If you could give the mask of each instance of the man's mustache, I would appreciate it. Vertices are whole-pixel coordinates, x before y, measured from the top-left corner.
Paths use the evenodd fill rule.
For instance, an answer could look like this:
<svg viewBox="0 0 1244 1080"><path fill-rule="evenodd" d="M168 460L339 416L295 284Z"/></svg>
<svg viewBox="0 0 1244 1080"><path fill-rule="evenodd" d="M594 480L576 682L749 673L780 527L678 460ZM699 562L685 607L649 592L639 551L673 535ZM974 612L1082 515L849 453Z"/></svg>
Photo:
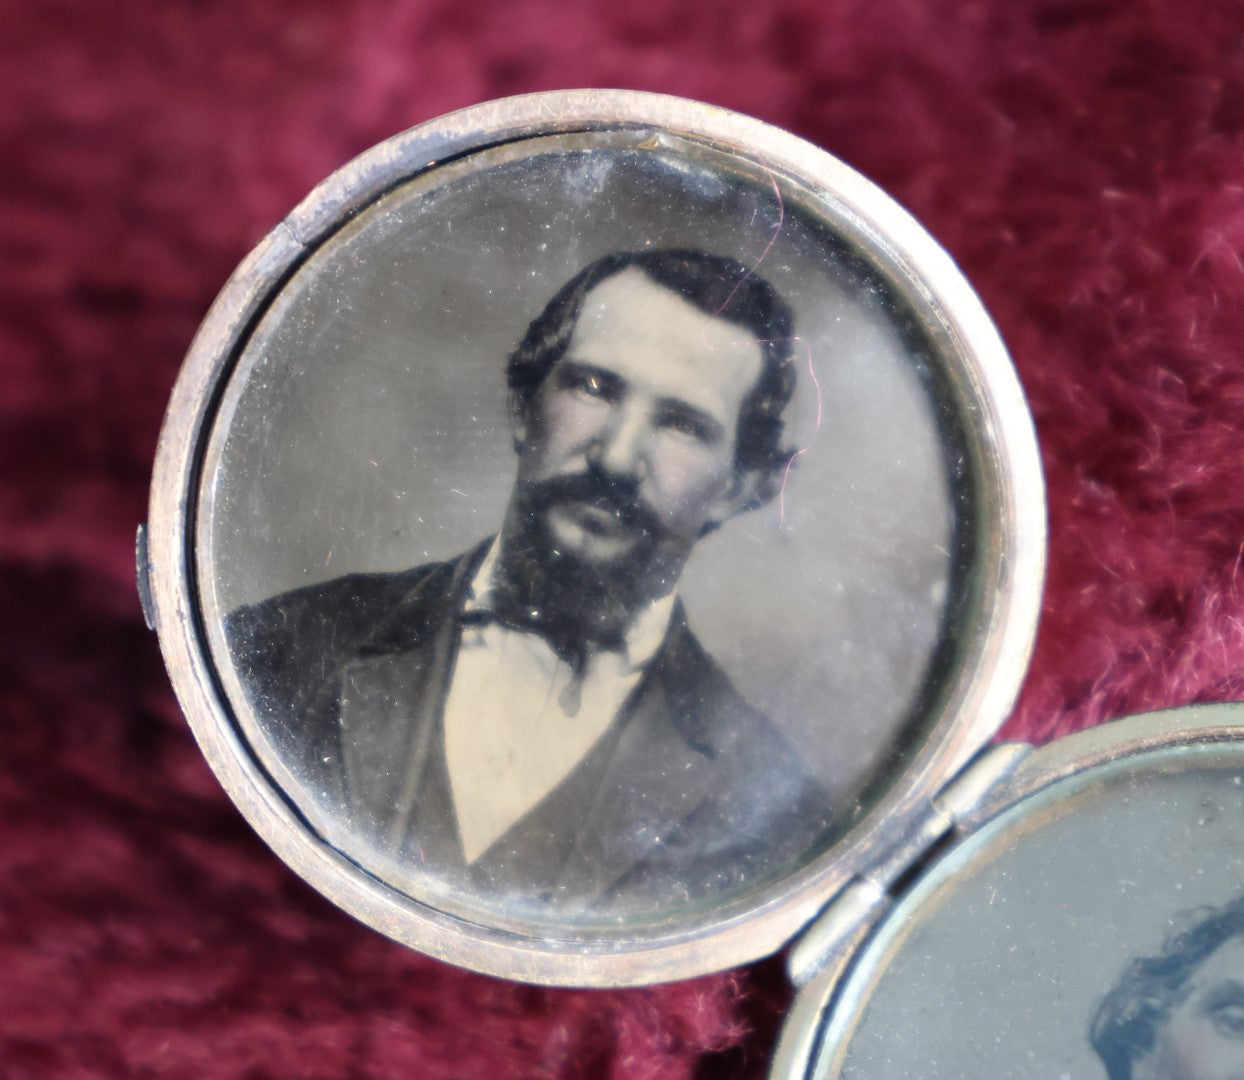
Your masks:
<svg viewBox="0 0 1244 1080"><path fill-rule="evenodd" d="M591 469L585 472L551 478L535 484L528 494L528 511L539 513L561 503L588 503L613 514L625 527L655 537L660 531L660 517L641 499L637 484L629 479L615 478L599 470Z"/></svg>

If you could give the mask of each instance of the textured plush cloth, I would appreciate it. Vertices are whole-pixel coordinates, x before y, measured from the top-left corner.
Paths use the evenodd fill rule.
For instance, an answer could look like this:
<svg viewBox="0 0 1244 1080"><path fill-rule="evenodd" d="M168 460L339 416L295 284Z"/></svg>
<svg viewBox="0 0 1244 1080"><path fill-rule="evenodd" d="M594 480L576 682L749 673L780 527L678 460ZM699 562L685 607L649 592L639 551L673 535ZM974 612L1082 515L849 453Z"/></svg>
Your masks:
<svg viewBox="0 0 1244 1080"><path fill-rule="evenodd" d="M1010 345L1037 421L1049 486L1052 547L1044 619L1032 669L1007 735L1043 739L1136 710L1244 694L1244 431L1244 8L1238 0L789 0L712 3L434 0L6 3L0 32L0 1075L8 1077L748 1077L761 1075L786 993L776 960L685 984L615 992L535 990L461 972L397 947L329 906L267 852L227 801L194 746L137 609L131 554L165 399L197 322L237 261L312 185L369 144L443 111L507 93L587 85L645 88L713 101L785 126L835 153L894 193L946 245L983 296Z"/></svg>

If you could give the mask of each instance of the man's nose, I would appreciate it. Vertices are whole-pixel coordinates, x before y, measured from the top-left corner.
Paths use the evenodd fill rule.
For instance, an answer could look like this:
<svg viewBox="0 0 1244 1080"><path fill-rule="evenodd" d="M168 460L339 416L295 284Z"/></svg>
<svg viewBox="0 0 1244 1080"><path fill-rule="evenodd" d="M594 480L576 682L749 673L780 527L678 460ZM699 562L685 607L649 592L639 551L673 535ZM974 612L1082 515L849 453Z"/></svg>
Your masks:
<svg viewBox="0 0 1244 1080"><path fill-rule="evenodd" d="M610 475L638 481L644 477L647 471L647 457L650 439L648 426L640 411L622 408L615 411L608 424L597 433L589 445L587 453L588 463Z"/></svg>

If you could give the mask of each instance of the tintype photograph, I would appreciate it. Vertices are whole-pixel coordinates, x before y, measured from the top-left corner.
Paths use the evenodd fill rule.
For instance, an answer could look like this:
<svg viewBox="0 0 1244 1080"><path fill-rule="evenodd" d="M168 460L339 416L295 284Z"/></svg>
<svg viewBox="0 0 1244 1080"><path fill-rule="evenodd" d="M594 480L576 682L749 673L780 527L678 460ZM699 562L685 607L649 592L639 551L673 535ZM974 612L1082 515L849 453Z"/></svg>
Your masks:
<svg viewBox="0 0 1244 1080"><path fill-rule="evenodd" d="M1110 1080L1230 1080L1244 1074L1244 895L1219 906L1201 907L1176 914L1163 942L1153 942L1152 951L1133 958L1097 1009L1090 1025L1090 1040Z"/></svg>
<svg viewBox="0 0 1244 1080"><path fill-rule="evenodd" d="M586 926L661 919L728 901L804 867L855 821L918 740L966 589L972 494L959 413L921 324L877 265L829 226L800 186L710 147L614 132L535 139L474 153L393 188L316 246L272 301L242 345L221 398L204 460L196 539L198 583L210 648L240 730L296 809L335 849L396 890L468 917L550 919Z"/></svg>
<svg viewBox="0 0 1244 1080"><path fill-rule="evenodd" d="M831 1051L823 1055L815 1075L825 1078L993 1077L1008 1080L1061 1076L1074 1080L1228 1080L1244 1071L1244 864L1239 845L1239 824L1244 817L1238 750L1215 763L1212 749L1201 748L1200 762L1185 759L1187 769L1154 766L1083 786L1074 795L1011 814L1010 824L971 840L946 874L936 875L871 960L863 996L837 1022Z"/></svg>

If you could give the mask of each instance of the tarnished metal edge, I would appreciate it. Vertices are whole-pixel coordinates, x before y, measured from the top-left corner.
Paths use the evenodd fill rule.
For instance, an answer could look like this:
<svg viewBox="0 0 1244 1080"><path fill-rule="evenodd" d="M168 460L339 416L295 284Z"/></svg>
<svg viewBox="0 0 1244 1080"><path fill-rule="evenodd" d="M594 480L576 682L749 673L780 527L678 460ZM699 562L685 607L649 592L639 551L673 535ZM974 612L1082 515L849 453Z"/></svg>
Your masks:
<svg viewBox="0 0 1244 1080"><path fill-rule="evenodd" d="M1014 742L990 746L968 765L933 798L909 835L889 854L851 881L822 911L796 941L788 955L787 972L793 986L801 987L824 971L860 933L876 923L888 907L894 883L917 872L938 843L958 826L1006 777L1012 775L1032 750L1030 744Z"/></svg>

